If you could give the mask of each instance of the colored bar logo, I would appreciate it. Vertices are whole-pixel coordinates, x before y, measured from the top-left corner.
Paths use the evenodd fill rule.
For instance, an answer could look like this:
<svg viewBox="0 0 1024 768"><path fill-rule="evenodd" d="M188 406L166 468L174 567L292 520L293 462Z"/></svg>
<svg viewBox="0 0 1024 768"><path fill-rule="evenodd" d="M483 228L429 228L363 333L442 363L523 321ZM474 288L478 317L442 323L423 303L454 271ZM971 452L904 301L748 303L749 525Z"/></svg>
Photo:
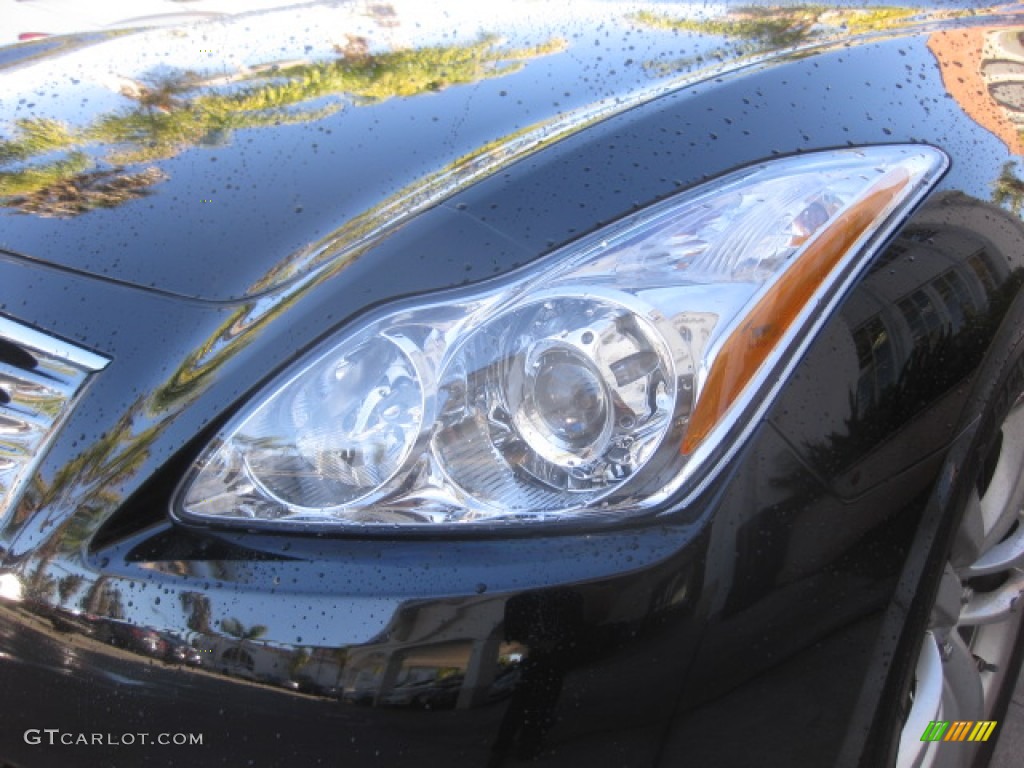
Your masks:
<svg viewBox="0 0 1024 768"><path fill-rule="evenodd" d="M921 741L969 741L980 742L987 741L992 734L998 721L931 721L921 737Z"/></svg>

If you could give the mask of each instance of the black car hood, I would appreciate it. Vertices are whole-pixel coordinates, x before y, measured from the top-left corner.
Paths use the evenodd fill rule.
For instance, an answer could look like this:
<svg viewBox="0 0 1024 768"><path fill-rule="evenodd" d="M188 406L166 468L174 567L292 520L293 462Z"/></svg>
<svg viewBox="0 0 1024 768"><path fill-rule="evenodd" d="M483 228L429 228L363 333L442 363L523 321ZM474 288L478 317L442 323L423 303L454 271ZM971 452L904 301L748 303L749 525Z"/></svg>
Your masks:
<svg viewBox="0 0 1024 768"><path fill-rule="evenodd" d="M810 6L733 10L715 18L682 4L604 2L461 4L410 2L302 6L195 25L26 43L1 51L0 144L0 247L10 255L180 296L221 302L267 293L330 263L336 267L351 247L443 199L461 187L580 127L692 82L764 61L780 52L890 33L930 21L935 12L922 9L830 10Z"/></svg>

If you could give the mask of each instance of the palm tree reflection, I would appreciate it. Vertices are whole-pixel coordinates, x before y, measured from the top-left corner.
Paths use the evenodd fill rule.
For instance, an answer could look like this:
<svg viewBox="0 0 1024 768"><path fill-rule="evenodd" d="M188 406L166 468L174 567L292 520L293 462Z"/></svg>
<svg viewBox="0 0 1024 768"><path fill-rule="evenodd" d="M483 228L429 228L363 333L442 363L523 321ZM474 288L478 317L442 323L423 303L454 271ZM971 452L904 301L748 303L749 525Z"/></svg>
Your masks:
<svg viewBox="0 0 1024 768"><path fill-rule="evenodd" d="M844 39L854 35L883 32L903 27L917 16L925 15L925 9L899 6L838 8L825 5L804 4L781 6L724 6L720 12L695 17L690 11L685 18L662 12L640 11L630 17L633 22L654 29L696 33L726 39L731 46L705 52L702 56L682 58L671 62L652 61L644 65L658 75L692 69L704 63L706 59L731 59L737 56L754 56L775 50ZM929 19L970 15L978 11L955 10L926 13Z"/></svg>
<svg viewBox="0 0 1024 768"><path fill-rule="evenodd" d="M54 181L44 184L25 184L35 188L27 194L13 196L3 204L24 213L30 213L45 217L61 218L75 216L99 208L112 208L130 200L142 198L152 193L150 187L167 178L166 173L155 167L148 167L137 173L127 173L120 167L108 170L65 172L67 168L62 166L53 169Z"/></svg>
<svg viewBox="0 0 1024 768"><path fill-rule="evenodd" d="M995 204L1008 209L1016 215L1020 215L1024 206L1024 181L1016 173L1016 167L1012 160L1003 165L1001 173L993 186L992 199Z"/></svg>
<svg viewBox="0 0 1024 768"><path fill-rule="evenodd" d="M105 113L79 130L49 118L18 120L11 136L0 140L0 205L26 213L60 217L76 216L97 208L110 208L148 194L155 184L167 178L167 172L156 168L125 169L129 166L168 159L195 147L224 145L236 130L319 120L345 108L439 91L448 87L508 75L523 68L525 60L562 50L566 42L555 38L533 47L509 48L501 46L497 37L488 35L472 43L371 52L365 39L349 36L347 45L335 47L337 58L323 62L271 62L229 74L204 75L191 71L158 71L140 79L121 78L118 92L135 105L119 111Z"/></svg>

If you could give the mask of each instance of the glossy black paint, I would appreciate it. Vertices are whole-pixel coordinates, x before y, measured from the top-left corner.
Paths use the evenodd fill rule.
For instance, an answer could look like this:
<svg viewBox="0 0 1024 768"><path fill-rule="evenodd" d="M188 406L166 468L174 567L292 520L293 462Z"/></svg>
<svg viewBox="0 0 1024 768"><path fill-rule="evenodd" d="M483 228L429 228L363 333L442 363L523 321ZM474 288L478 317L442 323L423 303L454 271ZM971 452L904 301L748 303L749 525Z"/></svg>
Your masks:
<svg viewBox="0 0 1024 768"><path fill-rule="evenodd" d="M997 369L1018 316L1024 233L1020 219L989 201L1009 150L949 98L924 34L783 58L669 93L544 147L393 227L350 235L343 217L406 183L345 191L369 196L350 203L324 193L331 174L311 160L291 163L296 144L287 127L263 130L259 178L288 180L233 198L219 218L191 217L180 198L214 182L209 171L175 167L179 198L157 191L150 214L138 205L64 221L4 216L2 242L32 257L0 256L0 311L110 356L114 362L88 389L0 537L3 566L26 584L26 601L0 604L0 679L19 699L0 719L0 758L26 766L181 761L288 765L320 759L352 765L680 764L869 765L887 748L906 659L963 489L953 480L967 465L985 402L985 372ZM321 338L382 301L500 274L682 187L768 157L831 146L922 141L946 149L954 164L940 188L901 231L817 340L751 440L693 505L621 529L451 541L295 537L186 528L167 521L168 500L189 461L253 388ZM203 747L27 745L22 734L33 727L80 733L203 732ZM900 304L920 291L934 304L940 276L958 275L971 298L931 308L949 315L920 333ZM440 681L403 693L400 674L418 667L462 670L455 700ZM281 255L319 237L331 240L326 263L297 271L277 267ZM383 181L392 169L425 170L407 156L363 147L358 157ZM388 107L425 120L436 108L412 99ZM317 129L318 151L354 154L341 135L329 140ZM130 220L138 235L121 242L108 235ZM893 341L883 361L878 323ZM302 214L284 201L302 188ZM222 256L226 251L253 255L242 264ZM150 252L147 231L168 244ZM987 279L970 262L982 252ZM75 243L95 244L78 261ZM216 152L245 152L240 141ZM173 265L153 255L182 254Z"/></svg>

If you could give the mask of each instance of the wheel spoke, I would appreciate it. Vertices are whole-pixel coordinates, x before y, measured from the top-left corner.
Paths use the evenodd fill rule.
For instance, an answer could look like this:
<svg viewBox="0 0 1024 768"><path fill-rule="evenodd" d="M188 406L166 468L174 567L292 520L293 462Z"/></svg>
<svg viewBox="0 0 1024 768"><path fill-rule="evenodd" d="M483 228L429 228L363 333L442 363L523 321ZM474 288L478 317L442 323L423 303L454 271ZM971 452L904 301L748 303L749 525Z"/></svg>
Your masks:
<svg viewBox="0 0 1024 768"><path fill-rule="evenodd" d="M956 572L948 562L941 580L929 623L929 627L944 633L955 627L959 619L962 603L963 588L960 580Z"/></svg>
<svg viewBox="0 0 1024 768"><path fill-rule="evenodd" d="M925 636L915 673L915 687L912 704L901 736L897 768L925 768L933 763L935 751L933 743L922 741L921 736L932 721L941 719L943 684L942 660L937 642L932 632L927 632Z"/></svg>
<svg viewBox="0 0 1024 768"><path fill-rule="evenodd" d="M950 562L955 566L958 572L973 566L984 551L985 531L982 518L980 497L977 491L973 490L967 502L960 528L955 539L950 558Z"/></svg>
<svg viewBox="0 0 1024 768"><path fill-rule="evenodd" d="M1001 586L991 591L972 594L961 610L959 623L963 626L973 626L994 624L1010 618L1012 614L1020 610L1020 599L1024 592L1024 572L1015 570Z"/></svg>
<svg viewBox="0 0 1024 768"><path fill-rule="evenodd" d="M945 646L942 650L944 683L943 709L944 713L943 719L952 719L964 721L974 721L982 719L985 711L985 694L976 659L958 632L954 631L949 634L945 641Z"/></svg>
<svg viewBox="0 0 1024 768"><path fill-rule="evenodd" d="M992 547L989 551L961 570L961 575L965 578L972 578L978 576L996 573L1011 569L1024 567L1024 520L1019 520L1017 529L1003 541Z"/></svg>
<svg viewBox="0 0 1024 768"><path fill-rule="evenodd" d="M1020 472L1024 464L1024 409L1019 400L1003 423L997 454L993 459L995 464L980 501L981 518L985 533L985 540L981 551L986 552L1002 540L1020 518L1021 510L1024 505L1024 473Z"/></svg>

